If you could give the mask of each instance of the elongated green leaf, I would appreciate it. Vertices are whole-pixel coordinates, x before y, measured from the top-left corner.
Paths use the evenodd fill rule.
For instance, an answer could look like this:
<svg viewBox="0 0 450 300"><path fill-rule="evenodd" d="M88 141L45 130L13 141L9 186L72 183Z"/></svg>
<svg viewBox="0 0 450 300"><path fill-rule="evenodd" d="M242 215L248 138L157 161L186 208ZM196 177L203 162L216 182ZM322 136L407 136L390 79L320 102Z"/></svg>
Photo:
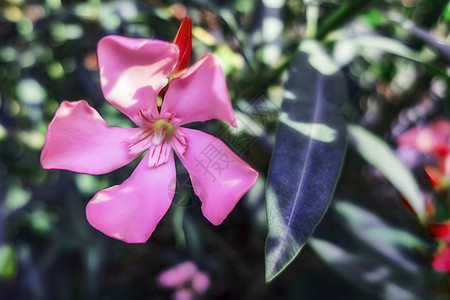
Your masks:
<svg viewBox="0 0 450 300"><path fill-rule="evenodd" d="M268 224L269 233L266 242L266 280L270 281L282 271L298 254L322 218L330 202L339 175L346 146L346 125L340 113L340 107L347 97L344 79L333 62L327 57L316 43L310 41L303 44L302 50L294 58L287 83L277 130L276 141L269 171L266 195Z"/></svg>
<svg viewBox="0 0 450 300"><path fill-rule="evenodd" d="M426 215L425 206L425 198L413 176L409 169L400 161L392 150L384 141L360 126L356 125L349 125L348 130L351 144L362 157L372 165L378 169L406 199L421 221L423 221Z"/></svg>
<svg viewBox="0 0 450 300"><path fill-rule="evenodd" d="M393 227L389 222L365 207L335 198L329 211L330 217L324 223L319 234L309 240L309 244L315 252L339 274L367 294L375 296L380 299L431 299L424 280L432 269L419 253L428 253L433 245L421 235L416 235L400 227Z"/></svg>
<svg viewBox="0 0 450 300"><path fill-rule="evenodd" d="M391 13L390 12L389 17L392 21L396 22L413 35L427 44L431 48L435 50L436 52L445 62L450 63L450 46L442 37L440 41L439 38L426 30L417 25L413 22L404 18L401 14Z"/></svg>
<svg viewBox="0 0 450 300"><path fill-rule="evenodd" d="M427 59L426 57L422 57L420 53L410 48L400 41L395 39L381 36L359 36L359 37L343 39L338 41L334 52L334 56L336 60L340 65L344 65L348 64L355 59L356 56L360 54L367 57L373 57L373 52L388 53L423 64Z"/></svg>
<svg viewBox="0 0 450 300"><path fill-rule="evenodd" d="M403 269L412 272L418 271L418 267L411 260L401 251L407 249L412 250L413 248L418 249L427 250L427 244L423 241L411 234L400 229L391 227L379 217L371 212L347 202L338 202L334 207L341 220L345 220L347 228L356 238L370 246L373 250L377 252L393 264L397 265Z"/></svg>
<svg viewBox="0 0 450 300"><path fill-rule="evenodd" d="M407 273L392 269L390 265L386 262L381 262L374 258L368 255L360 255L353 253L342 247L325 240L312 238L309 243L315 251L324 261L332 266L338 273L368 294L376 295L381 299L389 299L416 300L429 299L423 286L413 285L410 282L421 283L417 278L412 277L415 273Z"/></svg>

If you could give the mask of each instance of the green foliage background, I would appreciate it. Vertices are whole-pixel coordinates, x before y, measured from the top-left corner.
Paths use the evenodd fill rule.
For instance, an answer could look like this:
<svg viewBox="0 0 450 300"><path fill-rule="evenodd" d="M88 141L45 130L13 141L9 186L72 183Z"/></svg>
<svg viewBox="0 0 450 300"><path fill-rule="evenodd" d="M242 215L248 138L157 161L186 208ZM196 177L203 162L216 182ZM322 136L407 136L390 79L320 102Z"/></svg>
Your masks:
<svg viewBox="0 0 450 300"><path fill-rule="evenodd" d="M173 291L157 286L157 275L181 261L192 260L211 277L211 285L203 299L448 299L449 283L447 276L433 271L429 263L436 243L412 214L404 208L394 187L374 166L369 165L351 148L347 152L332 206L319 226L311 243L282 274L269 284L264 283L264 245L267 232L264 190L285 83L292 59L300 44L307 39L316 39L344 71L349 96L341 111L348 122L359 124L374 133L393 148L397 136L415 124L423 124L437 117L447 117L450 105L448 64L450 60L449 32L450 6L447 1L434 0L342 0L328 1L266 0L166 1L158 0L136 1L39 1L5 0L0 3L0 299L169 299ZM40 167L39 158L48 125L61 101L85 99L113 126L130 126L127 119L104 100L100 87L95 53L98 40L108 33L172 41L185 13L193 19L193 55L191 63L207 53L214 53L219 57L227 77L229 90L240 128L234 131L218 121L208 121L200 127L222 139L261 173L257 183L221 226L215 227L201 216L200 206L181 167L178 189L172 207L146 245L130 245L104 236L88 225L83 208L96 191L123 181L134 169L135 163L106 175L93 176L62 171L45 171ZM448 193L434 194L419 167L413 170L422 190L449 205ZM438 221L449 218L448 206L438 208Z"/></svg>

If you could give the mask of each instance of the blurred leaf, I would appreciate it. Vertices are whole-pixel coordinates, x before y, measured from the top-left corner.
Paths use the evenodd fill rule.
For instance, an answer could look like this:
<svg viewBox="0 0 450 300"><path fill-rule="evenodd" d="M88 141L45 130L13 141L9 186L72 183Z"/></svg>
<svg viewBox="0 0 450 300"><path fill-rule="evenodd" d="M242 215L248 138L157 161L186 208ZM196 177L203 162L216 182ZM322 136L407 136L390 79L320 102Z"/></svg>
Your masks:
<svg viewBox="0 0 450 300"><path fill-rule="evenodd" d="M383 23L384 18L384 14L378 10L375 9L371 9L365 16L366 20L371 26L375 28L379 26Z"/></svg>
<svg viewBox="0 0 450 300"><path fill-rule="evenodd" d="M358 239L369 245L379 253L404 269L414 272L418 269L416 265L409 260L401 251L401 249L407 249L412 250L413 248L417 249L428 250L428 245L423 241L409 233L399 229L393 228L373 213L349 202L338 202L334 208L349 229Z"/></svg>
<svg viewBox="0 0 450 300"><path fill-rule="evenodd" d="M51 30L52 35L54 40L58 42L63 42L67 40L72 40L81 38L83 34L83 30L81 26L76 24L66 24L58 22L57 22L52 25Z"/></svg>
<svg viewBox="0 0 450 300"><path fill-rule="evenodd" d="M16 256L13 247L7 244L5 245L0 246L0 279L5 280L11 279L14 278L17 272L17 267Z"/></svg>
<svg viewBox="0 0 450 300"><path fill-rule="evenodd" d="M340 199L334 199L328 220L321 229L326 229L320 231L320 238L311 238L309 244L323 260L329 264L332 268L367 294L375 295L381 299L431 299L424 279L432 273L429 263L423 259L422 253L429 253L431 246L423 238L406 231L402 228L394 227L385 221L371 210Z"/></svg>
<svg viewBox="0 0 450 300"><path fill-rule="evenodd" d="M236 10L242 13L249 13L253 10L255 5L255 1L243 0L234 0L234 6Z"/></svg>
<svg viewBox="0 0 450 300"><path fill-rule="evenodd" d="M379 138L362 127L357 125L349 125L348 130L350 139L349 140L352 145L359 154L372 165L376 168L399 190L411 206L419 218L420 221L424 222L426 214L425 207L425 198L413 176L409 169L404 165L384 141Z"/></svg>
<svg viewBox="0 0 450 300"><path fill-rule="evenodd" d="M17 185L12 185L7 191L5 200L4 205L4 209L8 212L10 212L18 209L24 206L28 203L31 198L31 193L28 191L21 188L21 187Z"/></svg>
<svg viewBox="0 0 450 300"><path fill-rule="evenodd" d="M224 72L227 76L231 74L237 69L242 69L244 65L244 60L242 56L232 51L229 47L225 46L218 46L213 53L214 54L219 58L222 67Z"/></svg>
<svg viewBox="0 0 450 300"><path fill-rule="evenodd" d="M17 86L16 90L18 97L22 102L30 105L37 104L41 104L44 100L46 98L47 94L44 88L35 80L30 78L26 78L21 80Z"/></svg>
<svg viewBox="0 0 450 300"><path fill-rule="evenodd" d="M388 264L383 263L372 257L364 254L364 252L358 252L360 255L352 253L346 249L339 246L328 241L315 238L310 239L311 246L322 259L333 267L340 275L349 280L357 287L361 289L368 294L377 295L382 299L410 300L429 299L418 295L416 291L418 286L411 286L411 282L401 273L394 273Z"/></svg>
<svg viewBox="0 0 450 300"><path fill-rule="evenodd" d="M408 47L399 40L380 36L361 36L359 37L339 40L334 51L334 56L340 65L345 65L353 61L356 55L360 54L373 59L377 53L388 53L418 62L424 62L424 59L415 51Z"/></svg>
<svg viewBox="0 0 450 300"><path fill-rule="evenodd" d="M450 3L448 3L444 10L443 14L446 20L449 21L450 21Z"/></svg>
<svg viewBox="0 0 450 300"><path fill-rule="evenodd" d="M7 136L7 132L5 128L0 124L0 141L1 141Z"/></svg>
<svg viewBox="0 0 450 300"><path fill-rule="evenodd" d="M45 135L38 131L19 131L21 132L17 132L17 136L21 143L27 146L32 149L39 151L43 148L45 140Z"/></svg>
<svg viewBox="0 0 450 300"><path fill-rule="evenodd" d="M81 192L87 195L91 195L107 187L108 187L108 181L106 177L96 176L85 174L76 174L75 177L75 181L78 188Z"/></svg>
<svg viewBox="0 0 450 300"><path fill-rule="evenodd" d="M17 59L18 55L18 54L17 50L13 47L9 46L5 46L0 48L0 59L7 62L10 61Z"/></svg>
<svg viewBox="0 0 450 300"><path fill-rule="evenodd" d="M64 69L62 65L59 61L52 61L51 63L47 64L47 72L49 76L50 77L54 79L59 79L64 77L65 73L64 74Z"/></svg>
<svg viewBox="0 0 450 300"><path fill-rule="evenodd" d="M44 234L48 233L51 230L52 226L52 222L53 224L57 217L53 214L43 209L37 209L30 214L30 223L32 228L36 233L40 234Z"/></svg>
<svg viewBox="0 0 450 300"><path fill-rule="evenodd" d="M319 23L321 24L318 30L316 37L320 39L324 38L330 32L338 28L344 24L350 21L359 11L367 6L373 0L348 0L339 5L337 9L333 11L333 13L329 15L322 21Z"/></svg>
<svg viewBox="0 0 450 300"><path fill-rule="evenodd" d="M436 37L425 30L416 25L410 21L406 20L401 22L402 27L409 31L412 34L427 44L433 49L437 52L437 53L445 62L450 63L450 46L445 40L439 41Z"/></svg>
<svg viewBox="0 0 450 300"><path fill-rule="evenodd" d="M330 74L330 70L338 70L334 64L313 41L307 41L294 58L286 86L276 137L276 142L269 171L266 196L269 233L266 242L266 280L270 281L275 277L296 257L323 216L328 207L339 175L346 146L346 126L340 112L340 107L347 98L344 79L341 73ZM325 70L327 74L320 72Z"/></svg>

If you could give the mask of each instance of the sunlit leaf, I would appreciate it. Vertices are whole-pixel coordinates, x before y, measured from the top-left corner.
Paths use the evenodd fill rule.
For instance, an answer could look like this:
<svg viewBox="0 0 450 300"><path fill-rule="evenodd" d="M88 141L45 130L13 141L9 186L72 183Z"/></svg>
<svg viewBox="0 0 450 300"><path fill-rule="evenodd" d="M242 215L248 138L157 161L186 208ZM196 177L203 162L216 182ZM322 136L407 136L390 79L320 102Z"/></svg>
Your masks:
<svg viewBox="0 0 450 300"><path fill-rule="evenodd" d="M332 62L315 43L308 41L294 58L286 86L276 137L276 142L269 172L266 196L269 233L266 242L266 280L270 281L282 271L298 254L322 218L329 204L339 175L346 146L346 125L340 113L340 107L346 99L346 88L344 79Z"/></svg>
<svg viewBox="0 0 450 300"><path fill-rule="evenodd" d="M349 140L357 152L367 161L379 170L406 199L421 221L423 221L426 215L425 206L425 198L411 172L399 159L391 149L384 141L360 126L356 125L349 125L348 128L350 140Z"/></svg>

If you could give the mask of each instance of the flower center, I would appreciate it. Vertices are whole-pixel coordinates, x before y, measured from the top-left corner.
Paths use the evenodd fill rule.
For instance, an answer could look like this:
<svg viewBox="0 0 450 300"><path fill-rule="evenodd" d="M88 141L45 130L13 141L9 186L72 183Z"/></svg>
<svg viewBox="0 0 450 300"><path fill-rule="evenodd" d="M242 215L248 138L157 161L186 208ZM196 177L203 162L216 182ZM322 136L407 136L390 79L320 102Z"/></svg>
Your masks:
<svg viewBox="0 0 450 300"><path fill-rule="evenodd" d="M137 134L127 139L126 141L130 154L135 155L139 154L147 150L149 151L149 159L148 163L149 167L154 167L162 164L167 161L173 148L178 155L183 155L187 144L185 136L178 131L179 124L181 120L177 118L172 114L166 113L163 115L149 113L140 111L138 116L134 118L136 124L139 126L139 130Z"/></svg>
<svg viewBox="0 0 450 300"><path fill-rule="evenodd" d="M163 119L159 119L154 123L152 125L154 131L158 134L163 134L167 137L165 138L171 138L173 134L175 129L173 124Z"/></svg>

